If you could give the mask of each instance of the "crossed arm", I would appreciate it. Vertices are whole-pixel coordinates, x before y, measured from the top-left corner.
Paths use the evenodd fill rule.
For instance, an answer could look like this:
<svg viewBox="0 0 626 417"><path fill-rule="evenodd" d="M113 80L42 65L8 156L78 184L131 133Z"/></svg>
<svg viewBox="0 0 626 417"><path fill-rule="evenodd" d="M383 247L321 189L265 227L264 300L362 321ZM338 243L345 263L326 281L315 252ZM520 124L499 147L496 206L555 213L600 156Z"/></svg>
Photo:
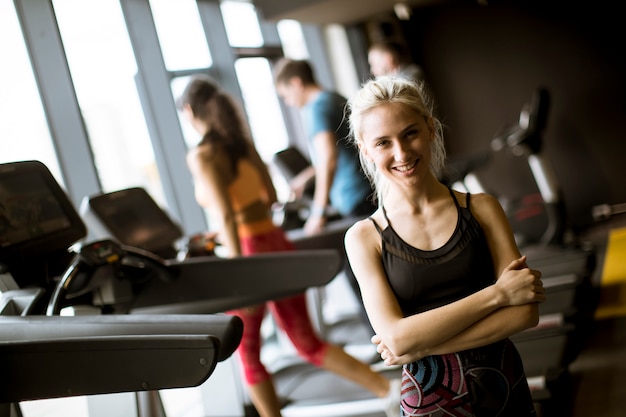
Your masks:
<svg viewBox="0 0 626 417"><path fill-rule="evenodd" d="M346 234L345 243L349 261L360 286L366 310L376 334L372 339L387 365L408 363L428 355L451 353L491 343L536 325L538 320L537 303L546 300L540 279L540 272L527 267L526 258L520 255L504 213L496 200L488 196L473 196L472 211L481 224L489 244L498 278L494 284L467 297L447 305L408 317L404 317L386 278L381 261L380 237L369 220L358 222Z"/></svg>

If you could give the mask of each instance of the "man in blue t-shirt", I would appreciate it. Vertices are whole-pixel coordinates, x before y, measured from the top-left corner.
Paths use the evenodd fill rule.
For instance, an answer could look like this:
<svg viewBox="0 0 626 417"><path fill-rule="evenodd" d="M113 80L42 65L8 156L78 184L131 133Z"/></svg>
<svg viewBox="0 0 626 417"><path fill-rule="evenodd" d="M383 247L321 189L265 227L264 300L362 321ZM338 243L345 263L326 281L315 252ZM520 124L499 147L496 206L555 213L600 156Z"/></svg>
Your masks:
<svg viewBox="0 0 626 417"><path fill-rule="evenodd" d="M312 164L312 168L298 176L291 184L297 194L302 191L297 188L304 185L313 175L315 179L315 187L311 213L304 226L305 233L312 234L321 232L325 226L329 205L345 217L364 217L374 212L376 207L372 200L372 187L361 170L357 150L349 141L349 130L345 113L346 98L335 92L322 89L315 80L311 66L307 61L284 59L275 66L274 75L277 92L287 105L300 109L303 123L306 132Z"/></svg>
<svg viewBox="0 0 626 417"><path fill-rule="evenodd" d="M326 224L329 205L344 217L362 218L371 214L377 209L369 180L361 170L357 147L350 144L346 108L346 99L338 93L322 89L314 78L312 69L308 61L283 59L274 67L274 76L277 92L287 105L300 109L303 123L306 131L312 166L295 177L290 184L296 195L301 195L308 181L313 177L315 186L311 213L304 224L304 231L308 236L322 232ZM359 286L346 259L344 266L344 271L351 287L361 305L360 316L368 331L373 335L374 333L364 308Z"/></svg>

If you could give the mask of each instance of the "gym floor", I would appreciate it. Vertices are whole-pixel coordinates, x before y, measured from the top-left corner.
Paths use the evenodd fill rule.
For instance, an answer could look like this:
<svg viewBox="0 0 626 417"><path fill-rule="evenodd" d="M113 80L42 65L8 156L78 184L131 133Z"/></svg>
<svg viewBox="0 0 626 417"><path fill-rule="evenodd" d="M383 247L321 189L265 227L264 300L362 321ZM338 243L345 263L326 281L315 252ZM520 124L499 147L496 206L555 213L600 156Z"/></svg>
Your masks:
<svg viewBox="0 0 626 417"><path fill-rule="evenodd" d="M572 385L571 395L572 403L568 414L560 414L564 416L579 417L599 416L608 417L620 417L625 415L624 408L624 397L626 393L626 317L614 317L600 320L596 320L594 328L584 348L576 359L569 367Z"/></svg>
<svg viewBox="0 0 626 417"><path fill-rule="evenodd" d="M556 408L564 404L568 405L541 413L539 417L587 417L591 416L616 417L624 416L624 397L626 393L626 302L626 277L624 273L625 245L623 232L626 231L626 216L622 215L600 223L582 235L583 240L591 242L598 250L598 262L595 282L601 289L601 295L595 320L581 352L569 366L569 380L562 400ZM621 241L615 240L618 231Z"/></svg>
<svg viewBox="0 0 626 417"><path fill-rule="evenodd" d="M583 349L572 363L568 366L568 372L561 376L550 400L536 403L537 417L620 417L624 416L624 394L626 394L626 317L597 320Z"/></svg>

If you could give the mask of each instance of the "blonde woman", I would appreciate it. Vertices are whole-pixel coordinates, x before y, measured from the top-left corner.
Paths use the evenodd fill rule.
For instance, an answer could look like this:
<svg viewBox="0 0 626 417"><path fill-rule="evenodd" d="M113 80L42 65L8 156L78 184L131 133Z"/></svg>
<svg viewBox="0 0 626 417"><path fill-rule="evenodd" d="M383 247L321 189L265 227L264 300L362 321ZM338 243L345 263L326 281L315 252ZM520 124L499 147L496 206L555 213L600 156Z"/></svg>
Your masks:
<svg viewBox="0 0 626 417"><path fill-rule="evenodd" d="M377 192L379 209L368 218L358 222L347 231L345 242L348 258L360 286L365 307L376 334L372 339L386 365L402 365L402 398L398 408L402 416L534 416L535 412L520 356L508 337L538 323L538 303L545 300L540 272L529 268L518 250L504 212L495 197L484 194L469 195L453 191L437 179L446 161L441 125L432 114L420 84L404 77L382 76L365 83L349 104L352 135L359 149L362 165Z"/></svg>

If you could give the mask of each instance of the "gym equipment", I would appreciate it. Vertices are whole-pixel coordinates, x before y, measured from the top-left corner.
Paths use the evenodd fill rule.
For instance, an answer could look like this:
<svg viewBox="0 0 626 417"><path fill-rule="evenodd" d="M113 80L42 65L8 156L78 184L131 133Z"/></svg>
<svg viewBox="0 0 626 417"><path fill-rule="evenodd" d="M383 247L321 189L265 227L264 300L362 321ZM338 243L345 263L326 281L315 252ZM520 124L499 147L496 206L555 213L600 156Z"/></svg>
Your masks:
<svg viewBox="0 0 626 417"><path fill-rule="evenodd" d="M339 255L333 250L277 254L228 260L210 256L182 260L161 258L153 253L108 239L77 244L85 236L86 228L65 194L44 165L36 160L0 165L0 187L3 191L0 202L2 240L0 244L0 261L7 264L13 283L2 295L3 313L25 316L11 319L15 326L7 326L0 348L17 367L6 368L18 373L33 357L47 363L47 358L55 358L47 373L32 374L53 380L35 384L32 391L7 394L7 400L138 390L137 399L143 417L164 416L156 389L196 385L206 379L196 370L183 379L167 374L173 369L168 365L161 372L149 370L161 359L171 365L187 359L190 367L200 364L208 377L216 362L228 358L239 342L242 321L232 316L207 314L239 307L301 292L312 285L323 285L333 278L339 267ZM102 346L92 357L102 359L101 366L84 366L84 372L65 372L65 379L54 377L73 355L78 360L86 361L85 350L93 350L94 346ZM127 349L132 349L136 358L143 350L145 361L137 357L135 371L126 368L117 375L121 381L114 385L109 384L116 360ZM55 317L64 307L97 311L97 316ZM6 372L7 381L24 381L27 375L16 375ZM22 341L15 334L17 327L27 331ZM90 382L100 371L105 377L98 383ZM9 413L19 413L19 406L11 403ZM143 371L145 385L138 386L137 378ZM259 273L274 276L272 280L259 279ZM293 279L292 273L302 269L299 279ZM28 327L15 320L28 320ZM17 392L25 384L15 384ZM38 317L45 310L50 316ZM79 379L75 385L70 384L74 377Z"/></svg>
<svg viewBox="0 0 626 417"><path fill-rule="evenodd" d="M218 362L229 357L239 343L242 330L240 321L228 316L169 315L165 316L80 316L60 317L28 316L24 317L0 316L0 365L4 371L0 384L0 404L47 398L121 392L128 392L197 386L209 378Z"/></svg>
<svg viewBox="0 0 626 417"><path fill-rule="evenodd" d="M0 381L0 416L22 416L18 402L28 400L108 393L131 392L146 392L160 389L196 386L209 378L218 362L227 359L239 344L242 332L241 319L227 316L132 316L47 317L39 315L53 284L54 275L62 265L68 246L85 236L86 229L64 192L44 165L34 160L0 165L0 284L0 367L3 371ZM157 416L157 411L148 403L138 404L140 415Z"/></svg>
<svg viewBox="0 0 626 417"><path fill-rule="evenodd" d="M266 254L230 259L211 257L191 258L183 261L160 259L150 252L120 244L113 240L105 239L83 246L55 288L47 307L47 315L58 315L64 306L77 304L73 299L87 294L91 295L89 303L116 314L214 314L277 298L299 294L309 287L328 283L336 273L339 263L338 254L333 250L305 251ZM296 279L292 276L295 271L299 271ZM263 275L274 279L263 279Z"/></svg>
<svg viewBox="0 0 626 417"><path fill-rule="evenodd" d="M516 157L525 158L534 182L539 192L522 195L518 198L501 201L522 253L528 256L528 264L541 271L547 300L539 305L540 321L537 327L520 333L511 338L520 352L533 390L533 397L538 401L552 401L561 392L568 365L574 360L580 351L589 332L597 302L597 291L592 282L592 275L596 266L596 252L594 246L566 240L566 214L557 179L546 156L542 151L543 133L547 124L551 96L546 88L538 88L534 93L530 102L523 106L518 122L504 127L491 142L492 153L478 153L465 158L456 158L450 167L447 178L450 186L463 187L464 191L480 192L486 190L479 179L480 169L493 160L498 152L507 152Z"/></svg>
<svg viewBox="0 0 626 417"><path fill-rule="evenodd" d="M48 317L28 314L38 302L44 292L41 288L34 287L26 289L11 289L0 294L0 368L4 371L0 380L0 417L22 417L19 402L31 400L111 393L136 392L138 417L162 417L156 390L199 386L212 375L218 362L226 360L238 346L243 330L242 321L236 317L221 315L117 316L110 315L92 316ZM17 288L6 269L1 276L3 285Z"/></svg>
<svg viewBox="0 0 626 417"><path fill-rule="evenodd" d="M279 224L284 230L294 230L302 228L310 214L314 195L315 185L315 180L312 178L306 183L303 195L299 198L279 204L273 206L273 215L275 223ZM306 169L312 166L309 160L295 147L288 147L274 154L272 161L282 175L288 183L299 174ZM329 222L341 219L342 216L332 207L329 207L326 216Z"/></svg>
<svg viewBox="0 0 626 417"><path fill-rule="evenodd" d="M509 218L513 228L517 233L522 245L526 242L532 243L553 244L563 243L566 213L557 179L549 160L542 151L543 141L543 132L547 125L548 113L550 106L550 96L547 89L540 87L535 90L530 103L526 104L521 111L518 123L504 128L491 142L492 149L497 152L506 148L516 156L525 156L533 178L539 190L539 196L526 195L516 204L509 202L511 214ZM525 211L523 216L513 215L514 211ZM539 221L543 216L545 221Z"/></svg>
<svg viewBox="0 0 626 417"><path fill-rule="evenodd" d="M215 242L204 241L202 233L186 237L180 226L173 221L170 217L149 195L144 188L134 187L113 192L99 194L83 198L80 209L80 215L89 226L89 237L93 240L103 236L119 236L123 238L121 242L128 246L142 249L165 259L175 258L182 260L190 256L212 256Z"/></svg>
<svg viewBox="0 0 626 417"><path fill-rule="evenodd" d="M305 236L302 231L294 229L286 232L299 250L280 254L261 254L250 257L226 260L215 257L191 257L184 260L161 260L178 274L173 283L165 279L153 279L139 291L133 301L124 304L124 308L133 314L223 311L234 306L231 302L234 295L231 291L246 286L250 293L248 297L268 291L267 287L276 284L272 291L277 294L293 289L303 293L304 284L309 289L320 289L338 274L340 263L339 253L343 253L343 234L355 219L343 219L329 223L326 232L315 236ZM275 385L286 406L284 410L285 415L347 416L356 415L379 417L383 415L380 400L373 398L370 393L353 384L314 366L288 351L276 354L275 360L268 359L267 366L274 376ZM146 212L157 208L153 201L146 201L147 193L134 189L128 189L111 193L89 196L81 203L81 212L90 230L96 230L98 239L110 239L123 244L130 243L132 236L140 235L142 229L157 230L164 228L151 226L150 219L157 219L162 214L156 215ZM214 283L200 272L208 264L212 265L212 275L230 277L227 281ZM314 317L323 335L327 336L321 315L321 306L314 305ZM275 334L264 345L264 352L284 349L280 342L272 340ZM376 352L368 340L364 340L367 350L365 361L371 360L370 352ZM284 282L271 277L293 275L293 271L297 271L297 275ZM259 275L259 271L268 271L265 278L251 280L250 276ZM136 219L140 213L147 213L139 221L125 222L124 219ZM206 294L210 290L210 294L197 301L198 294ZM176 280L186 280L186 285L177 285ZM389 376L395 375L398 370L389 370ZM167 237L176 234L163 232ZM171 300L185 300L181 304ZM323 280L319 276L331 277ZM350 328L353 335L356 329ZM194 276L204 277L196 280Z"/></svg>
<svg viewBox="0 0 626 417"><path fill-rule="evenodd" d="M141 287L131 302L125 303L123 308L132 313L156 313L191 312L214 313L300 293L310 287L325 285L334 278L339 269L340 261L337 251L330 249L315 249L290 252L259 254L253 256L226 259L211 255L189 257L173 250L182 233L165 211L158 206L145 190L137 187L108 193L102 193L86 197L81 204L81 214L94 238L103 239L93 245L105 245L107 253L120 251L125 255L113 260L112 266L144 262L163 272L160 279L151 280ZM103 248L82 248L82 268L88 268L89 258ZM144 247L144 242L162 253L173 255L177 253L176 258L164 259ZM113 282L119 294L128 293L128 285L119 279ZM214 279L228 275L228 280Z"/></svg>
<svg viewBox="0 0 626 417"><path fill-rule="evenodd" d="M315 184L314 177L306 183L303 195L299 198L279 204L275 204L272 208L275 223L280 225L285 230L291 230L301 228L304 224L310 213L310 209L314 194ZM274 154L272 161L288 184L300 173L311 166L310 162L296 147L288 147Z"/></svg>
<svg viewBox="0 0 626 417"><path fill-rule="evenodd" d="M86 233L86 227L62 189L44 165L36 161L27 161L0 165L0 241L0 263L4 263L11 272L19 288L42 285L46 288L51 287L46 273L54 274L63 271L72 255L67 253L67 248L84 237Z"/></svg>
<svg viewBox="0 0 626 417"><path fill-rule="evenodd" d="M479 177L479 170L492 162L499 153L507 153L517 157L525 158L538 191L522 191L522 194L514 197L500 198L516 238L518 245L523 246L537 244L563 244L566 214L558 182L549 160L542 151L543 145L543 133L547 125L550 102L550 96L547 89L540 87L535 90L529 103L524 104L517 122L504 126L491 141L491 150L478 152L465 156L449 158L443 180L449 186L466 191L475 192L489 192Z"/></svg>
<svg viewBox="0 0 626 417"><path fill-rule="evenodd" d="M288 147L274 154L272 161L276 166L288 182L292 180L296 176L305 169L311 166L311 162L295 147ZM309 181L306 185L304 193L304 197L311 199L313 198L314 188L314 181Z"/></svg>

